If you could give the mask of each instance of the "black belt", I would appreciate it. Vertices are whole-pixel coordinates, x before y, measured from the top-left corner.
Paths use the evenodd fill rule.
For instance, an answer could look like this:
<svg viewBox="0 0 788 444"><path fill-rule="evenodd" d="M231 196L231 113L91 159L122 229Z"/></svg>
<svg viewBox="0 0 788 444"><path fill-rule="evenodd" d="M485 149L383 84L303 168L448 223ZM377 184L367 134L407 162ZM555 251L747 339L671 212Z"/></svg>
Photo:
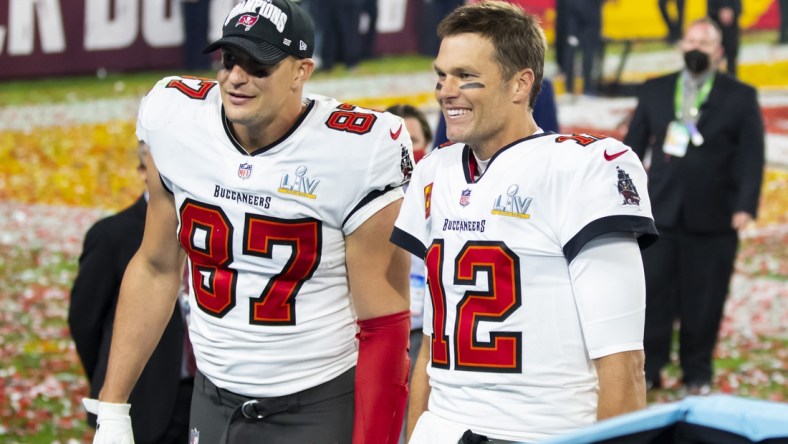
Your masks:
<svg viewBox="0 0 788 444"><path fill-rule="evenodd" d="M474 433L470 430L466 430L465 432L457 444L515 444L515 442L506 440L488 438L487 436Z"/></svg>
<svg viewBox="0 0 788 444"><path fill-rule="evenodd" d="M195 385L208 395L211 400L234 410L228 421L224 436L223 442L227 442L231 424L242 417L249 419L262 420L275 414L286 412L295 412L302 406L306 406L332 398L337 396L338 388L342 386L354 387L355 373L354 367L334 379L314 387L292 394L278 397L262 398L247 397L218 387L197 370L195 377Z"/></svg>

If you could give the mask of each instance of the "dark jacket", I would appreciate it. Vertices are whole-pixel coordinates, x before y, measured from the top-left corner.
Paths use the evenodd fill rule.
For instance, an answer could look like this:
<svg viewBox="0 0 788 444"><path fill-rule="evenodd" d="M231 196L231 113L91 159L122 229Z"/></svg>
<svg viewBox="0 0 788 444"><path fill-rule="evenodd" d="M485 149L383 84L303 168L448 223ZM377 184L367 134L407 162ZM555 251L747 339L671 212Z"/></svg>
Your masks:
<svg viewBox="0 0 788 444"><path fill-rule="evenodd" d="M91 227L85 237L83 251L79 260L79 271L72 289L68 320L77 351L89 380L91 397L96 398L104 382L108 360L116 305L121 281L127 265L141 244L147 205L142 197L130 207L117 214L101 220ZM175 309L158 345L150 358L129 398L134 435L137 442L156 442L163 434L169 425L175 408L181 373L184 326L182 314ZM89 422L95 427L95 415L89 415Z"/></svg>
<svg viewBox="0 0 788 444"><path fill-rule="evenodd" d="M701 107L697 127L704 139L702 146L689 145L685 158L666 155L662 150L668 125L674 118L674 94L679 72L647 81L641 86L638 103L624 141L643 159L649 146L652 150L648 175L649 181L648 188L657 227L676 228L682 221L688 232L705 233L719 233L730 232L733 212L744 211L756 217L764 164L764 127L755 89L723 73L717 73L707 100Z"/></svg>
<svg viewBox="0 0 788 444"><path fill-rule="evenodd" d="M718 17L720 9L728 7L733 9L735 18L736 17L740 16L742 12L742 0L707 0L707 15L711 17Z"/></svg>

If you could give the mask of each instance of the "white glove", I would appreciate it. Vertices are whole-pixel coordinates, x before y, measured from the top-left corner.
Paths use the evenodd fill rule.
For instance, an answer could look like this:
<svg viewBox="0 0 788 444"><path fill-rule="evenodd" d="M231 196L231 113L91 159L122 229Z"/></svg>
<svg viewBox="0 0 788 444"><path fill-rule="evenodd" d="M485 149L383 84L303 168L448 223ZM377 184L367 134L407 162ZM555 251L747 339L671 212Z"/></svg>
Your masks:
<svg viewBox="0 0 788 444"><path fill-rule="evenodd" d="M83 405L88 412L97 415L97 426L96 433L94 437L93 444L134 444L134 439L131 424L131 419L129 415L130 404L120 404L116 403L102 402L96 399L83 398Z"/></svg>

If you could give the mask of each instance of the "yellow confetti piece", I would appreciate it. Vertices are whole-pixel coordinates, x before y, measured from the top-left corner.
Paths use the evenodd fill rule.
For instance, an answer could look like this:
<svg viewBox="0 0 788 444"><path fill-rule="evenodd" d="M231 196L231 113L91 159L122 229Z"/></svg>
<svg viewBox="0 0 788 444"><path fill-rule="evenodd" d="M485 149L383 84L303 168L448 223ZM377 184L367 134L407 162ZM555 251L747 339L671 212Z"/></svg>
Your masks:
<svg viewBox="0 0 788 444"><path fill-rule="evenodd" d="M30 131L0 131L0 200L10 200L27 203L73 205L118 210L133 202L143 190L143 184L136 171L137 161L134 121L112 121L100 124L37 128Z"/></svg>

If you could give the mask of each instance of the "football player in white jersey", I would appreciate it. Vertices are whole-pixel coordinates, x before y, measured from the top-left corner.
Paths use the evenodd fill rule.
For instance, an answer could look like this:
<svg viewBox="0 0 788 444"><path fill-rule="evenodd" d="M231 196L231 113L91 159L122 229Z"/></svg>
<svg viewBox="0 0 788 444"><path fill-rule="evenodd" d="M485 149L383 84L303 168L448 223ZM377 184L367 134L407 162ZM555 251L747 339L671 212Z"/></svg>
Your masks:
<svg viewBox="0 0 788 444"><path fill-rule="evenodd" d="M620 142L601 135L546 135L535 123L530 112L541 83L546 42L538 20L513 4L491 1L460 7L442 21L437 31L442 41L434 66L437 75L436 96L447 123L447 136L454 144L433 151L416 166L391 241L426 260L428 300L425 306L423 344L412 375L408 422L411 444L452 444L481 441L483 435L496 442L535 442L601 419L642 408L646 404L642 344L645 301L644 278L639 247L656 239L643 167L635 154Z"/></svg>
<svg viewBox="0 0 788 444"><path fill-rule="evenodd" d="M137 127L138 138L152 147L148 162L150 197L144 240L126 271L120 295L106 380L96 409L100 426L94 442L107 443L130 439L127 397L173 310L185 255L188 259L192 282L190 335L198 367L190 421L191 443L246 442L287 443L386 443L398 440L407 395L409 312L409 255L386 240L402 203L403 189L414 166L409 136L400 119L388 113L373 112L321 96L303 96L303 86L313 71L314 31L310 19L290 0L245 0L232 9L224 25L222 38L207 47L205 52L221 50L222 64L215 80L169 76L158 83L141 102Z"/></svg>

